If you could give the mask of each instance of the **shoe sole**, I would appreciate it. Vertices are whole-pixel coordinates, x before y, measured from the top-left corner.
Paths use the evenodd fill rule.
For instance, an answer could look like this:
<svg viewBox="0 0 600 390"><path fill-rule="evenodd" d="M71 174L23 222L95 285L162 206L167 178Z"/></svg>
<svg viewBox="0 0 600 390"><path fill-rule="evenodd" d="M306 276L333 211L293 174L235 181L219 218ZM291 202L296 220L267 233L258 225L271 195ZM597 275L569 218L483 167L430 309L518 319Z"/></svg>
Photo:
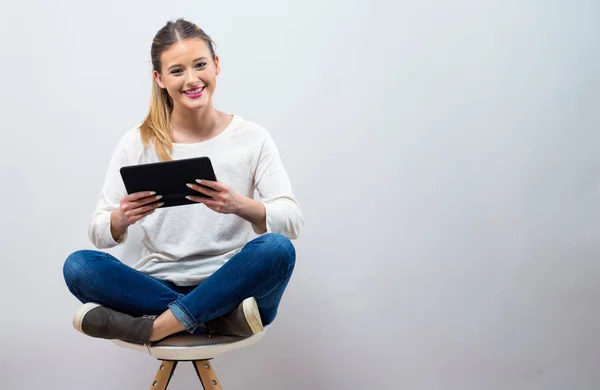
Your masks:
<svg viewBox="0 0 600 390"><path fill-rule="evenodd" d="M82 330L82 323L85 316L88 312L97 307L102 306L98 304L89 302L81 306L75 314L73 318L73 325L75 329L85 335L87 334Z"/></svg>
<svg viewBox="0 0 600 390"><path fill-rule="evenodd" d="M254 297L250 297L243 301L243 310L245 318L250 327L253 334L256 334L262 332L264 328L263 327L260 315L258 308L257 303Z"/></svg>

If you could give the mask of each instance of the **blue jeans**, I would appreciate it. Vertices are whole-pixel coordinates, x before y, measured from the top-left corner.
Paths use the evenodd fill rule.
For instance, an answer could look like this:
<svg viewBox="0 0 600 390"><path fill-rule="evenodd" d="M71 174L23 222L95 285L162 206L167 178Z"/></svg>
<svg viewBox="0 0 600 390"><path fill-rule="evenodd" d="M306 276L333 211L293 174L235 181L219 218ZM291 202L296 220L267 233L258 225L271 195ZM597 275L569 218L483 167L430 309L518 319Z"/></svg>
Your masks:
<svg viewBox="0 0 600 390"><path fill-rule="evenodd" d="M190 333L201 333L205 331L200 325L207 321L228 313L245 299L252 296L256 299L263 324L268 326L275 318L280 301L293 271L295 263L295 250L290 240L281 234L266 233L249 242L235 255L208 278L197 286L181 287L167 281L157 279L134 269L105 252L90 250L83 250L75 252L66 259L63 269L65 281L72 294L83 303L94 302L121 312L135 316L150 315L158 315L169 309Z"/></svg>

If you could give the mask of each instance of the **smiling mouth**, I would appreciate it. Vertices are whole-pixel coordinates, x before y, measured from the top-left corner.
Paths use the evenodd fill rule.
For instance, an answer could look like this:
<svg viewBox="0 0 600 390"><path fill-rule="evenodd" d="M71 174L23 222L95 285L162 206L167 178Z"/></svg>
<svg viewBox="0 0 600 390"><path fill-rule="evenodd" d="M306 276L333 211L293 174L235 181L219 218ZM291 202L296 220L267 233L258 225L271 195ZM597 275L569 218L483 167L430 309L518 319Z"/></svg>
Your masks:
<svg viewBox="0 0 600 390"><path fill-rule="evenodd" d="M197 88L184 91L183 92L184 94L189 95L196 95L204 91L205 87L206 86L202 86Z"/></svg>

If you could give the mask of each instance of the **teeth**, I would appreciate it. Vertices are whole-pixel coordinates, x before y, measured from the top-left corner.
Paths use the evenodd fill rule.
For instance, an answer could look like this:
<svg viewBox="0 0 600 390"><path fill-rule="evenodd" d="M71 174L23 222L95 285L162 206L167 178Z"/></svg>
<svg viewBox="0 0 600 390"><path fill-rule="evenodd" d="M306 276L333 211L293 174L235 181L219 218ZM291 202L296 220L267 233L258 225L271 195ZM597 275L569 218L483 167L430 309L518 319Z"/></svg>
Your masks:
<svg viewBox="0 0 600 390"><path fill-rule="evenodd" d="M198 93L203 90L204 87L202 87L192 90L187 91L183 92L189 94L194 94Z"/></svg>

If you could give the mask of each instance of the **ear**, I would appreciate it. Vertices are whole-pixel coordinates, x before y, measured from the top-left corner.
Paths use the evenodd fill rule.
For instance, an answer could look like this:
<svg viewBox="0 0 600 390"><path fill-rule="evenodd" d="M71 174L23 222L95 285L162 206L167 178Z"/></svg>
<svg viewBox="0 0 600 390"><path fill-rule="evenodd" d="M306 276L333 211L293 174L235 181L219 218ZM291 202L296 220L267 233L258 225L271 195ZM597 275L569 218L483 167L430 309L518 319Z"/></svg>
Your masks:
<svg viewBox="0 0 600 390"><path fill-rule="evenodd" d="M153 76L156 81L161 88L166 88L163 82L162 77L158 72L154 70L153 72Z"/></svg>
<svg viewBox="0 0 600 390"><path fill-rule="evenodd" d="M216 73L217 77L220 73L221 69L220 65L220 61L219 56L215 56Z"/></svg>

